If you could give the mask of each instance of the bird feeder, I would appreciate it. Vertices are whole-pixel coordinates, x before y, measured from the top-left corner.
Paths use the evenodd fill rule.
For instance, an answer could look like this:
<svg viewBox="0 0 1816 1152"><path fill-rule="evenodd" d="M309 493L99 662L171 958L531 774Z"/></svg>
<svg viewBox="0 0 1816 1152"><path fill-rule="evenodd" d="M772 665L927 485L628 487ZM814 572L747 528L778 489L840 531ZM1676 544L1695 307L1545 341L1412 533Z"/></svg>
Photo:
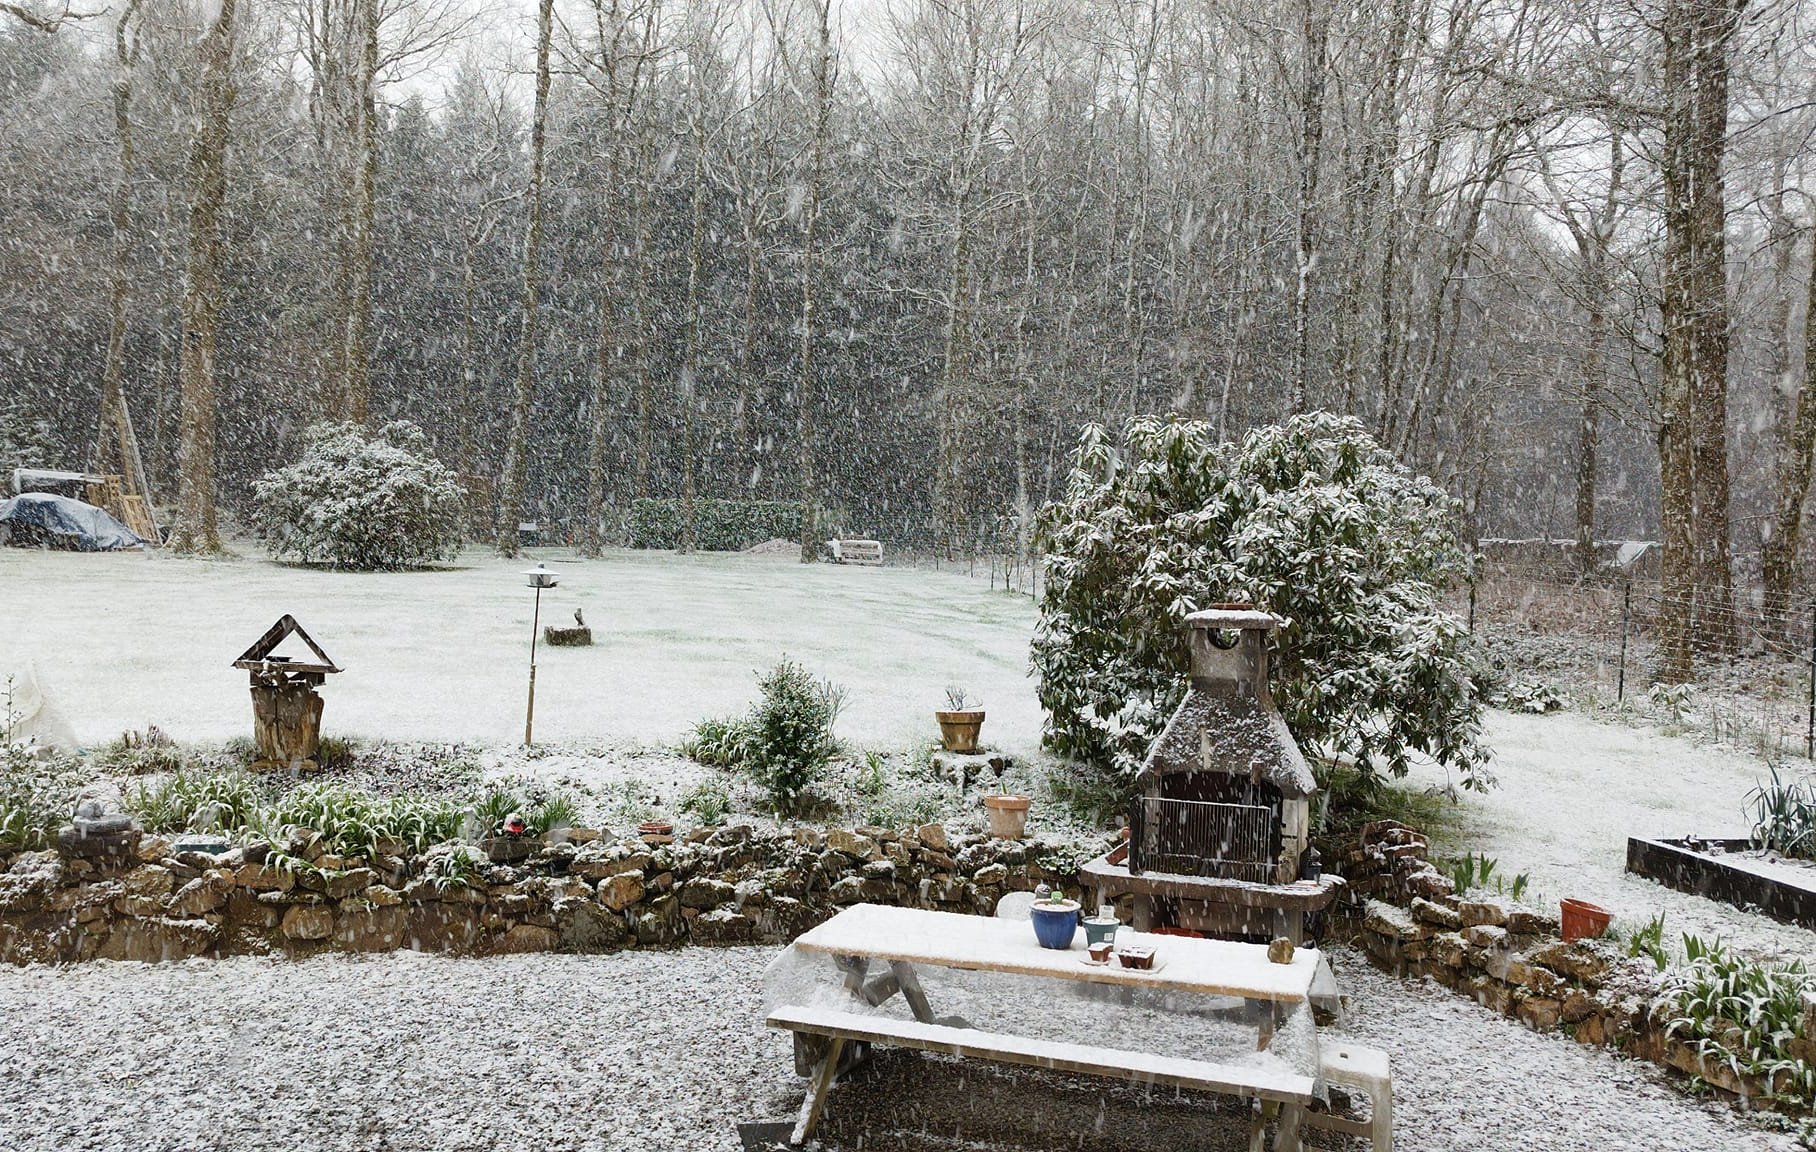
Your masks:
<svg viewBox="0 0 1816 1152"><path fill-rule="evenodd" d="M259 758L252 764L255 769L285 768L298 771L316 768L320 739L320 721L324 702L315 691L328 675L342 671L291 615L285 614L232 664L249 672L254 716L254 739ZM275 650L291 635L296 635L316 658L313 662L275 655Z"/></svg>

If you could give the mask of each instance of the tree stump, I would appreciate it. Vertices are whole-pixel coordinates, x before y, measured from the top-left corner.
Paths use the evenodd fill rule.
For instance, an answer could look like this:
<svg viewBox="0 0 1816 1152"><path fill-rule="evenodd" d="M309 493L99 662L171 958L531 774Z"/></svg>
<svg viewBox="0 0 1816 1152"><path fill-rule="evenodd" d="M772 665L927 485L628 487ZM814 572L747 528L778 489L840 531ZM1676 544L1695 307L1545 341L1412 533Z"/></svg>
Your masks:
<svg viewBox="0 0 1816 1152"><path fill-rule="evenodd" d="M319 749L320 723L324 702L309 682L293 681L276 683L254 683L251 688L254 714L254 739L259 758L254 768L288 768L294 770L313 768Z"/></svg>

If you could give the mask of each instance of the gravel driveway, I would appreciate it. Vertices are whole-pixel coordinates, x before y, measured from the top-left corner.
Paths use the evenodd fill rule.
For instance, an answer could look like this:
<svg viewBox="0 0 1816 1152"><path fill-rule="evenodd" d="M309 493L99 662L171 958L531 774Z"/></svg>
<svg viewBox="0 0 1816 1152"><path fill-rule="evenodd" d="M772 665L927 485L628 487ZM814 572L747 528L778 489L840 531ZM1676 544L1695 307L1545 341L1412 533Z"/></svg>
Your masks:
<svg viewBox="0 0 1816 1152"><path fill-rule="evenodd" d="M307 1149L400 1152L737 1149L736 1122L790 1117L802 1094L785 1038L762 1028L761 976L773 949L696 949L589 957L542 955L479 960L412 954L286 962L249 958L155 966L104 963L0 970L0 1148L7 1152L197 1152ZM1442 990L1402 984L1341 951L1336 958L1353 1005L1347 1033L1397 1052L1399 1152L1475 1149L1750 1152L1793 1147L1727 1111L1675 1093L1652 1068L1524 1030ZM1166 1149L1241 1147L1242 1119L1235 1109L1200 1099L892 1053L833 1095L824 1134L839 1149Z"/></svg>

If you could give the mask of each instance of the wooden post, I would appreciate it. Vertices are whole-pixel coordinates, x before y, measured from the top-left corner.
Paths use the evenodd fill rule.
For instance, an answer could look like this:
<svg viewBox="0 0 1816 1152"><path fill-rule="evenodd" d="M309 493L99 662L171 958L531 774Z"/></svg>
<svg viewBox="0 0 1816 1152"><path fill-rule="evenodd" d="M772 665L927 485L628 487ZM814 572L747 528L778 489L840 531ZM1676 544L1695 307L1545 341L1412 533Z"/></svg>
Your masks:
<svg viewBox="0 0 1816 1152"><path fill-rule="evenodd" d="M535 587L535 603L533 613L532 638L525 731L523 744L528 747L533 741L533 725L536 667L536 644L539 627L539 614L541 585Z"/></svg>

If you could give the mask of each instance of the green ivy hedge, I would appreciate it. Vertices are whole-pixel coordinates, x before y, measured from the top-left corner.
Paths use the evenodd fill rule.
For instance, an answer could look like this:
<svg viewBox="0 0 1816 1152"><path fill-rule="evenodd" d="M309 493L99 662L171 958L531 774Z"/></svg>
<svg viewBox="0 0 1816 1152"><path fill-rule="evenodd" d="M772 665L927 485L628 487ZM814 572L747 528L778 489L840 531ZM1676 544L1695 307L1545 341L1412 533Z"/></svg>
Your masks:
<svg viewBox="0 0 1816 1152"><path fill-rule="evenodd" d="M789 501L742 501L711 499L694 500L696 525L695 548L707 551L737 551L774 538L798 539L801 526L801 503ZM654 499L635 499L631 508L630 545L636 548L673 549L681 545L685 522L680 499Z"/></svg>

